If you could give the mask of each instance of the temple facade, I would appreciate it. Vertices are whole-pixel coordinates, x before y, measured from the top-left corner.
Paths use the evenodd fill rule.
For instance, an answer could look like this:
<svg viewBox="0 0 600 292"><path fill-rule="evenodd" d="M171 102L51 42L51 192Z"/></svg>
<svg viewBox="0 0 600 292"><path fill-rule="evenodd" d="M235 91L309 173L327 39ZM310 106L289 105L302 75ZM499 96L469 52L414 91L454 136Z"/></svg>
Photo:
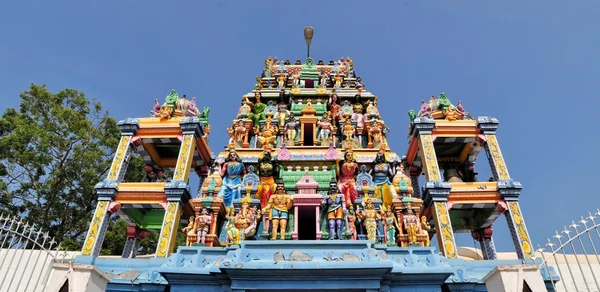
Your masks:
<svg viewBox="0 0 600 292"><path fill-rule="evenodd" d="M210 109L199 110L195 101L173 90L162 104L156 101L149 117L120 121L122 136L109 175L96 186L98 204L81 254L74 264L94 266L106 279L105 291L288 291L303 290L326 291L486 291L507 277L501 275L507 266L529 277L519 287L535 287L552 290L550 278L557 278L552 269L538 270L527 228L518 203L522 185L510 176L496 137L499 120L489 117L477 117L467 112L461 100L454 105L444 93L421 102L419 111L409 110L409 147L400 155L389 148L388 139L404 139L405 133L392 135L385 119L377 108L386 104L369 91L349 57L327 62L311 59L291 61L268 57L252 91L242 95L239 106L226 130L230 137L224 151L212 156L208 143ZM127 244L121 258L98 257L111 214L117 214L129 224ZM493 226L501 214L506 219L517 253L517 260L498 260L493 240ZM480 243L482 261L459 259L454 234L468 232ZM129 159L136 152L147 162L146 176L143 182L123 182ZM150 230L160 234L154 257L137 257L137 246ZM491 167L493 178L480 180L474 170L480 151L485 151L487 160L476 167ZM199 191L190 190L189 175L197 175L200 181ZM185 243L176 247L178 236L185 238ZM164 171L173 175L170 179L163 179Z"/></svg>

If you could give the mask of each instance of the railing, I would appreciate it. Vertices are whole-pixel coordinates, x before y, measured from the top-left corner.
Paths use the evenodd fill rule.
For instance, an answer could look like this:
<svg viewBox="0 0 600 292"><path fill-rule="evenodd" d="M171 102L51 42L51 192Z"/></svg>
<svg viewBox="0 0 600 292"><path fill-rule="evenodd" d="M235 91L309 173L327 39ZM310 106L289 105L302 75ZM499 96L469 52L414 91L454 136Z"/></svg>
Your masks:
<svg viewBox="0 0 600 292"><path fill-rule="evenodd" d="M596 245L600 244L600 209L593 214L590 212L588 217L583 217L577 222L573 221L568 227L565 225L562 231L556 231L554 236L549 239L544 248L539 246L537 252L542 256L542 262L540 265L540 269L546 272L550 279L553 288L558 291L600 291L600 287L597 275L600 276L600 258L597 250ZM549 266L553 266L561 280L557 281L551 276Z"/></svg>
<svg viewBox="0 0 600 292"><path fill-rule="evenodd" d="M51 271L53 263L65 263L72 260L72 256L65 251L61 251L61 245L49 236L47 232L43 232L34 225L23 221L15 217L6 216L0 213L0 292L8 291L12 292L29 291L43 291Z"/></svg>

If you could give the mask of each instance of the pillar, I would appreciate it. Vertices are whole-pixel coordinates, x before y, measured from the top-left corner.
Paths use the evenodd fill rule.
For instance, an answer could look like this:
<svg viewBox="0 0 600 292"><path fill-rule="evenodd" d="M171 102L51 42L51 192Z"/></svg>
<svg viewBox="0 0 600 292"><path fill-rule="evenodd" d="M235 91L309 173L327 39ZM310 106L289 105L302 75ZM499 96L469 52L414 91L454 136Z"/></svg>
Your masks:
<svg viewBox="0 0 600 292"><path fill-rule="evenodd" d="M484 146L494 177L497 181L499 192L503 201L500 203L498 208L504 213L509 229L511 233L517 254L520 259L533 258L534 254L531 242L520 208L518 201L522 187L521 183L511 179L496 137L496 132L499 122L497 119L488 117L478 117L478 127L480 131L485 137L485 142Z"/></svg>
<svg viewBox="0 0 600 292"><path fill-rule="evenodd" d="M118 191L119 184L123 179L125 175L131 154L131 146L132 138L139 128L139 123L137 119L127 119L118 123L118 126L122 133L122 135L106 179L95 186L95 190L98 196L98 202L83 245L82 251L82 255L86 255L97 256L102 246L106 230L108 226L110 215L115 212L120 208L120 204L113 202Z"/></svg>
<svg viewBox="0 0 600 292"><path fill-rule="evenodd" d="M473 238L479 242L482 252L484 259L489 260L496 260L497 258L496 250L495 245L492 238L493 230L491 226L486 228L473 231L472 234Z"/></svg>
<svg viewBox="0 0 600 292"><path fill-rule="evenodd" d="M454 234L449 215L450 204L448 202L448 196L450 195L451 187L449 183L438 180L428 182L425 189L424 200L425 206L430 206L434 221L439 248L441 253L448 258L457 258L458 254Z"/></svg>
<svg viewBox="0 0 600 292"><path fill-rule="evenodd" d="M164 217L158 241L156 253L156 257L168 257L172 252L174 248L175 239L177 235L183 206L191 199L189 191L188 180L193 160L194 151L196 147L196 140L203 135L201 124L197 117L183 119L180 123L182 130L183 137L179 154L176 164L173 179L165 187L165 192L167 199Z"/></svg>
<svg viewBox="0 0 600 292"><path fill-rule="evenodd" d="M127 226L127 238L122 254L122 258L135 258L137 255L137 251L139 247L141 241L148 235L148 231L144 229L140 229L139 227L135 226Z"/></svg>

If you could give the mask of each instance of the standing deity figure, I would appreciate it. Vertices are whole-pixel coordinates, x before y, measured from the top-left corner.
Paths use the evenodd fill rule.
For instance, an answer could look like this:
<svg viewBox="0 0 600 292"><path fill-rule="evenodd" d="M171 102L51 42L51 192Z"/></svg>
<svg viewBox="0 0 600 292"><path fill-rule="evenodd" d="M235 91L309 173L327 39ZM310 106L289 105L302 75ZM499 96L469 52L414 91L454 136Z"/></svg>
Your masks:
<svg viewBox="0 0 600 292"><path fill-rule="evenodd" d="M390 208L387 208L383 205L381 209L381 214L384 226L385 243L389 245L395 244L396 240L396 231L400 229L397 219Z"/></svg>
<svg viewBox="0 0 600 292"><path fill-rule="evenodd" d="M236 245L240 243L240 234L239 230L235 225L235 207L232 206L227 209L228 210L227 215L227 223L225 227L227 236L226 237L226 244L229 245Z"/></svg>
<svg viewBox="0 0 600 292"><path fill-rule="evenodd" d="M381 145L385 144L385 139L383 135L383 129L380 122L372 118L371 123L371 124L369 128L369 144L373 146L370 147L377 148L381 146Z"/></svg>
<svg viewBox="0 0 600 292"><path fill-rule="evenodd" d="M368 118L379 118L379 113L376 105L375 105L373 101L369 101L366 110L366 114Z"/></svg>
<svg viewBox="0 0 600 292"><path fill-rule="evenodd" d="M419 220L413 211L410 204L408 204L407 207L406 212L403 217L403 225L406 231L408 238L409 245L412 244L417 244L417 234L420 229L420 224Z"/></svg>
<svg viewBox="0 0 600 292"><path fill-rule="evenodd" d="M299 87L300 79L300 75L298 71L295 71L292 76L292 82L293 80L292 86L293 88L297 88Z"/></svg>
<svg viewBox="0 0 600 292"><path fill-rule="evenodd" d="M256 196L260 201L262 209L263 207L264 209L268 201L274 192L276 187L274 179L274 175L278 171L276 163L273 162L271 154L268 150L263 153L263 156L259 162L258 169L258 174L260 181L257 189Z"/></svg>
<svg viewBox="0 0 600 292"><path fill-rule="evenodd" d="M343 78L341 76L339 72L339 70L334 77L334 88L340 88L342 83Z"/></svg>
<svg viewBox="0 0 600 292"><path fill-rule="evenodd" d="M365 115L361 112L363 112L363 108L362 104L358 103L357 103L353 105L353 110L352 117L351 115L352 120L356 122L357 128L361 129L364 128Z"/></svg>
<svg viewBox="0 0 600 292"><path fill-rule="evenodd" d="M327 115L323 115L320 121L316 123L319 130L319 139L322 141L329 141L330 139L332 129L332 125L329 121Z"/></svg>
<svg viewBox="0 0 600 292"><path fill-rule="evenodd" d="M258 138L259 140L260 147L272 147L274 142L275 142L278 128L272 124L271 117L266 118L264 126L260 135Z"/></svg>
<svg viewBox="0 0 600 292"><path fill-rule="evenodd" d="M329 101L329 113L328 111L329 116L332 120L333 125L336 126L338 121L343 118L341 114L341 106L337 103L338 95L334 93L330 96Z"/></svg>
<svg viewBox="0 0 600 292"><path fill-rule="evenodd" d="M277 113L275 113L274 118L278 121L278 125L280 126L285 125L286 121L287 121L288 117L293 116L287 108L287 105L283 103L283 98L281 102L277 107ZM283 130L285 129L280 129Z"/></svg>
<svg viewBox="0 0 600 292"><path fill-rule="evenodd" d="M196 97L192 97L192 98L189 103L188 109L187 110L184 114L184 116L189 117L199 117L201 116L200 112L197 107L196 102Z"/></svg>
<svg viewBox="0 0 600 292"><path fill-rule="evenodd" d="M188 225L181 230L184 234L186 237L186 246L192 246L192 240L196 235L194 228L195 221L194 220L194 216L190 216Z"/></svg>
<svg viewBox="0 0 600 292"><path fill-rule="evenodd" d="M159 99L155 99L154 107L153 108L150 112L150 116L153 117L159 117L161 113L161 106L158 100Z"/></svg>
<svg viewBox="0 0 600 292"><path fill-rule="evenodd" d="M433 111L437 110L440 105L436 97L435 96L431 96L431 97L428 104L430 110Z"/></svg>
<svg viewBox="0 0 600 292"><path fill-rule="evenodd" d="M197 242L195 243L200 243L205 244L206 238L210 231L210 229L212 222L212 217L209 213L208 209L204 206L201 210L200 215L197 217L196 222Z"/></svg>
<svg viewBox="0 0 600 292"><path fill-rule="evenodd" d="M353 205L357 197L358 199L358 189L357 189L355 177L358 171L358 165L353 157L353 153L349 148L344 155L344 160L341 164L338 157L338 167L336 167L336 174L338 177L338 181L339 191L344 195L345 201L347 205Z"/></svg>
<svg viewBox="0 0 600 292"><path fill-rule="evenodd" d="M255 103L250 102L246 97L246 101L251 108L252 106L252 113L250 117L253 121L254 125L259 125L259 121L263 119L264 117L264 111L267 106L268 105L261 102L262 95L260 91L256 91L255 94L255 99L256 99Z"/></svg>
<svg viewBox="0 0 600 292"><path fill-rule="evenodd" d="M357 214L358 218L362 220L364 225L367 232L367 239L373 241L377 241L377 220L380 220L381 218L375 208L372 198L366 197L362 203L364 210L360 210Z"/></svg>
<svg viewBox="0 0 600 292"><path fill-rule="evenodd" d="M279 184L277 187L277 191L276 194L272 195L267 204L265 208L266 210L270 210L270 218L272 225L272 231L271 240L276 240L277 236L278 228L280 233L280 239L284 240L286 231L288 217L288 213L292 206L293 202L293 198L289 195L285 194L283 184Z"/></svg>
<svg viewBox="0 0 600 292"><path fill-rule="evenodd" d="M326 214L328 222L329 232L329 240L338 239L342 239L342 231L344 223L344 216L347 212L346 205L346 201L343 194L339 194L337 186L336 187L334 182L330 187L330 189L327 196L322 200L321 205L325 205L327 208Z"/></svg>
<svg viewBox="0 0 600 292"><path fill-rule="evenodd" d="M373 181L375 186L374 195L377 198L383 200L383 205L387 207L391 206L392 201L395 196L396 198L395 190L393 186L390 181L390 177L394 177L394 167L387 162L384 154L382 150L377 154L372 167L370 173L373 177Z"/></svg>
<svg viewBox="0 0 600 292"><path fill-rule="evenodd" d="M277 90L285 88L285 83L287 78L284 72L285 71L280 71L279 77L277 79L278 85Z"/></svg>
<svg viewBox="0 0 600 292"><path fill-rule="evenodd" d="M295 116L294 115L290 115L288 119L288 121L285 125L284 134L288 143L290 143L290 146L294 146L295 144L297 133L297 129L298 129L300 125L299 121L295 120Z"/></svg>
<svg viewBox="0 0 600 292"><path fill-rule="evenodd" d="M345 137L345 141L350 144L347 145L352 145L352 143L354 136L356 130L352 123L351 119L346 119L343 126L342 131Z"/></svg>
<svg viewBox="0 0 600 292"><path fill-rule="evenodd" d="M348 225L347 228L348 232L352 234L351 237L352 240L356 240L357 238L356 222L357 218L353 205L348 206L348 212L347 217L346 215Z"/></svg>
<svg viewBox="0 0 600 292"><path fill-rule="evenodd" d="M325 69L323 69L321 70L319 86L321 88L326 88L327 85L327 81L328 77L326 73Z"/></svg>
<svg viewBox="0 0 600 292"><path fill-rule="evenodd" d="M255 89L262 90L263 88L262 78L259 76L257 76L256 79L257 83L256 84Z"/></svg>
<svg viewBox="0 0 600 292"><path fill-rule="evenodd" d="M238 153L231 149L224 164L220 162L220 174L223 179L223 184L220 189L218 195L220 197L223 199L226 207L231 207L233 204L233 200L241 198L242 188L242 178L245 173L245 168L244 164L240 160Z"/></svg>
<svg viewBox="0 0 600 292"><path fill-rule="evenodd" d="M422 216L421 219L420 225L421 229L419 233L425 235L425 241L423 242L423 246L427 247L430 246L430 242L429 233L433 231L433 229L429 224L427 221L425 216Z"/></svg>
<svg viewBox="0 0 600 292"><path fill-rule="evenodd" d="M241 119L237 121L237 122L234 129L235 138L236 142L241 143L243 143L246 139L247 133L247 129L242 119Z"/></svg>

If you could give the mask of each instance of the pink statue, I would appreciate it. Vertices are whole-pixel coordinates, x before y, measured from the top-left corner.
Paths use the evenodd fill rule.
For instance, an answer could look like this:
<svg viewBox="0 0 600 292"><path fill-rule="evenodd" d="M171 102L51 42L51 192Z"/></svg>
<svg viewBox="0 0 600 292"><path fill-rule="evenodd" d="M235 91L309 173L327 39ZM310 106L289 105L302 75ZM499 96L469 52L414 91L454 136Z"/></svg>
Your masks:
<svg viewBox="0 0 600 292"><path fill-rule="evenodd" d="M464 120L465 119L472 119L472 116L464 109L462 100L458 101L456 109L460 113Z"/></svg>
<svg viewBox="0 0 600 292"><path fill-rule="evenodd" d="M430 105L423 100L422 99L421 107L419 111L417 116L420 117L425 117L432 118Z"/></svg>
<svg viewBox="0 0 600 292"><path fill-rule="evenodd" d="M344 161L341 163L338 162L338 167L336 168L336 172L338 176L338 187L340 191L344 196L347 205L353 205L357 197L358 199L358 192L355 179L356 173L357 175L358 165L353 157L353 154L351 150L347 150L344 156Z"/></svg>
<svg viewBox="0 0 600 292"><path fill-rule="evenodd" d="M205 244L206 235L209 234L211 223L212 225L212 217L209 213L207 208L202 208L200 215L197 218L197 243L201 243Z"/></svg>
<svg viewBox="0 0 600 292"><path fill-rule="evenodd" d="M199 112L196 105L196 99L197 98L193 97L190 102L187 110L185 114L185 116L190 117L198 116L199 114Z"/></svg>
<svg viewBox="0 0 600 292"><path fill-rule="evenodd" d="M160 114L161 110L161 106L158 100L159 99L155 99L155 103L152 112L151 110L151 115L155 117L158 117Z"/></svg>

